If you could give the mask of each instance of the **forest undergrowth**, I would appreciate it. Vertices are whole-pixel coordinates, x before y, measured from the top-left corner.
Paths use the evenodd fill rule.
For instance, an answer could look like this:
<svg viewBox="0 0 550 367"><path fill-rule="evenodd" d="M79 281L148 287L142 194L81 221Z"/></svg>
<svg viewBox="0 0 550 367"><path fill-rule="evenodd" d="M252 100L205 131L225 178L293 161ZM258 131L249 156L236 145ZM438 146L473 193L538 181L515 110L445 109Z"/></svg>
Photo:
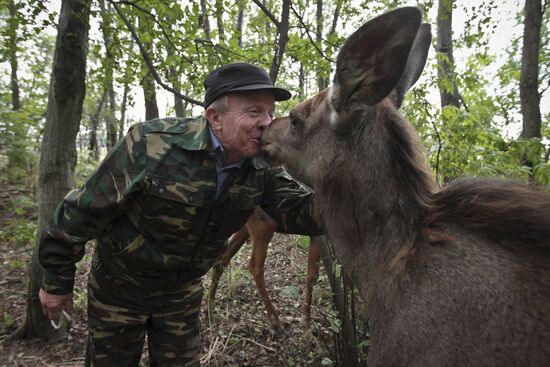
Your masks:
<svg viewBox="0 0 550 367"><path fill-rule="evenodd" d="M265 270L266 285L284 328L284 332L275 333L267 320L265 310L247 266L252 244L246 243L228 267L222 277L213 309L209 315L206 296L201 311L201 366L316 366L331 365L332 331L334 324L334 315L327 278L323 273L314 289L311 325L307 328L300 324L307 259L307 242L297 236L276 234L270 244ZM32 254L36 233L36 203L30 190L4 185L0 191L0 366L82 366L84 362L87 335L86 318L86 281L93 244L89 244L84 259L79 263L75 288L75 305L71 314L73 321L65 340L52 344L36 340L9 340L9 335L24 322L27 279L27 268ZM204 278L205 294L208 290L210 273ZM145 349L141 364L147 365L148 359Z"/></svg>

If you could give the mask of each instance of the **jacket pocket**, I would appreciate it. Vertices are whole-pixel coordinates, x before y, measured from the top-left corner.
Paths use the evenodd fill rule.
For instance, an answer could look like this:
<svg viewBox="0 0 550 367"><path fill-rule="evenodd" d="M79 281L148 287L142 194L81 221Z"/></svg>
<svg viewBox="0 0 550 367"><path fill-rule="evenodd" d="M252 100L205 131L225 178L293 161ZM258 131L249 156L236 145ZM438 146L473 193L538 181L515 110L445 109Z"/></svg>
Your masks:
<svg viewBox="0 0 550 367"><path fill-rule="evenodd" d="M203 205L205 196L207 193L206 189L192 182L181 182L161 177L151 176L146 179L149 184L140 207L142 212L141 217L142 230L145 237L156 241L162 241L175 242L187 238L193 222L196 217L198 211Z"/></svg>

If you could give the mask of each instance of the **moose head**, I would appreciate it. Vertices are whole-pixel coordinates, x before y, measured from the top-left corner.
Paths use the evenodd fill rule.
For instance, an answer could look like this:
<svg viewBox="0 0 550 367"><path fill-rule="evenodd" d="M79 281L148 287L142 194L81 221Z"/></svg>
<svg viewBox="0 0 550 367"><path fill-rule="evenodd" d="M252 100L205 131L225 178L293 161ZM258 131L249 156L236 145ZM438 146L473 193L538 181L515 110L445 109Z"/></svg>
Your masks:
<svg viewBox="0 0 550 367"><path fill-rule="evenodd" d="M427 57L431 39L430 25L421 23L421 12L415 7L405 7L385 14L366 23L347 39L337 58L337 66L332 86L294 108L288 117L276 119L262 137L263 148L266 158L274 163L283 163L291 174L304 182L313 185L323 179L327 171L334 170L334 164L342 164L343 151L354 150L353 144L361 144L361 136L367 124L374 124L373 108L387 98L394 107L399 108L407 91L417 80L421 74Z"/></svg>

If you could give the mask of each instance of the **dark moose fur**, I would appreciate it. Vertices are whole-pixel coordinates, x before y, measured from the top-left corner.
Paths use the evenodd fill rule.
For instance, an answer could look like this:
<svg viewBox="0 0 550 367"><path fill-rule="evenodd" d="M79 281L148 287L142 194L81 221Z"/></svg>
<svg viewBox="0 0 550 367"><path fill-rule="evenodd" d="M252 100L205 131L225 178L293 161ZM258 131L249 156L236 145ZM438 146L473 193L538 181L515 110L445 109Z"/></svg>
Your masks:
<svg viewBox="0 0 550 367"><path fill-rule="evenodd" d="M298 105L287 118L276 119L261 137L267 159L284 164L290 173L315 188L327 232L346 271L354 280L367 304L371 337L368 366L550 366L550 194L531 185L495 179L459 179L437 191L417 133L398 111L406 92L420 76L426 60L431 38L429 25L420 25L421 14L416 8L402 8L383 15L367 23L351 36L340 51L333 87Z"/></svg>

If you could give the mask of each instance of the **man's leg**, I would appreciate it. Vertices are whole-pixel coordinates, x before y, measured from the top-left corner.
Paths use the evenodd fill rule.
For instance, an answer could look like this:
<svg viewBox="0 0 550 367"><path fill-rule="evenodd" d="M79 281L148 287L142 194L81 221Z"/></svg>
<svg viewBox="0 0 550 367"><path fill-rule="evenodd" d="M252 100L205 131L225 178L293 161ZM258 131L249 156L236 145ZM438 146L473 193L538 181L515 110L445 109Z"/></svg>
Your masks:
<svg viewBox="0 0 550 367"><path fill-rule="evenodd" d="M142 352L146 327L147 313L142 310L137 310L123 298L123 290L113 291L107 282L92 271L89 278L88 289L88 321L89 327L88 344L86 356L86 366L103 367L138 366Z"/></svg>
<svg viewBox="0 0 550 367"><path fill-rule="evenodd" d="M158 298L158 302L155 308L157 311L152 314L147 326L149 352L153 366L175 366L196 367L200 365L199 314L203 292L202 283L200 278L183 285L176 290L169 292Z"/></svg>

